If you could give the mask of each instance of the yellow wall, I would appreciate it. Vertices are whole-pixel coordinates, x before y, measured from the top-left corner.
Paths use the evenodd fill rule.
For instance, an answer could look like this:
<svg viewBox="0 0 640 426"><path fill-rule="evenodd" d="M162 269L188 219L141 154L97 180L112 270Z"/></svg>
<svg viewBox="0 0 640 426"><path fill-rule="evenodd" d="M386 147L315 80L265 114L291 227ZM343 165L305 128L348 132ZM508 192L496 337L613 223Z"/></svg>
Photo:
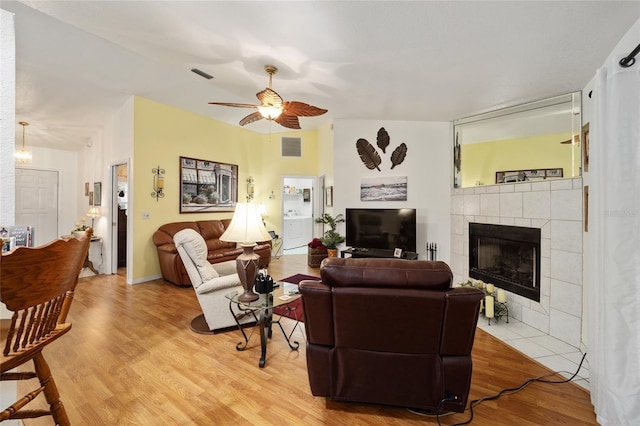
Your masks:
<svg viewBox="0 0 640 426"><path fill-rule="evenodd" d="M316 176L318 169L317 160L318 142L317 131L301 131L282 132L260 135L260 141L259 145L262 149L261 154L263 175L261 179L256 181L256 190L255 201L265 204L268 214L265 220L268 230L275 230L278 235L282 235L281 229L282 219L282 176ZM300 137L302 142L302 158L281 158L281 136L294 137ZM274 198L269 200L272 190ZM282 127L272 122L272 126Z"/></svg>
<svg viewBox="0 0 640 426"><path fill-rule="evenodd" d="M273 229L281 223L281 175L316 175L317 136L315 131L279 133L264 135L136 96L134 103L134 150L131 170L133 187L131 193L129 218L132 222L133 238L133 255L132 274L134 283L160 274L156 248L152 241L152 235L161 225L170 222L230 218L234 212L198 213L179 214L180 193L179 156L188 157L238 165L238 201L246 201L246 180L251 175L255 181L255 201L266 203L269 215L268 229ZM303 137L303 159L281 159L280 154L280 139L282 135ZM159 166L165 170L165 197L157 200L151 196L153 180L152 169ZM272 189L276 197L273 201L268 199ZM149 213L149 219L143 219L143 213Z"/></svg>
<svg viewBox="0 0 640 426"><path fill-rule="evenodd" d="M475 186L478 180L483 185L490 185L495 184L495 173L499 171L539 169L548 168L563 168L563 178L572 177L572 146L568 144L560 144L561 141L568 140L572 136L568 133L532 137L468 144L462 145L462 187ZM580 146L576 145L573 149L575 154L574 175L578 177L580 168Z"/></svg>

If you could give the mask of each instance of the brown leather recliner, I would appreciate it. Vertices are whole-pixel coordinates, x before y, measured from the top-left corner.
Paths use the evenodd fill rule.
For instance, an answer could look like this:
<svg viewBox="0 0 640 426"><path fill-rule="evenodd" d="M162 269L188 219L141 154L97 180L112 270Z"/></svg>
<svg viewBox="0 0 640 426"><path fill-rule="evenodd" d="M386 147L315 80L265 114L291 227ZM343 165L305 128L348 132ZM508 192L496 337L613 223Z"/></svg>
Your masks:
<svg viewBox="0 0 640 426"><path fill-rule="evenodd" d="M480 290L469 287L451 288L452 273L447 263L436 261L416 261L396 259L326 258L321 265L321 281L302 281L299 287L304 308L307 337L307 367L312 394L337 400L391 405L436 411L442 400L440 411L464 412L471 383L472 363L471 353L482 295Z"/></svg>
<svg viewBox="0 0 640 426"><path fill-rule="evenodd" d="M157 248L159 262L163 278L171 283L182 286L191 286L192 284L178 252L173 238L176 233L187 228L193 229L203 237L207 246L207 260L212 264L236 259L244 249L236 247L236 243L220 241L220 237L225 231L232 219L222 219L220 220L208 220L188 222L175 222L162 225L153 235L153 242ZM259 263L261 268L268 266L271 260L271 241L257 242L254 250L260 257Z"/></svg>

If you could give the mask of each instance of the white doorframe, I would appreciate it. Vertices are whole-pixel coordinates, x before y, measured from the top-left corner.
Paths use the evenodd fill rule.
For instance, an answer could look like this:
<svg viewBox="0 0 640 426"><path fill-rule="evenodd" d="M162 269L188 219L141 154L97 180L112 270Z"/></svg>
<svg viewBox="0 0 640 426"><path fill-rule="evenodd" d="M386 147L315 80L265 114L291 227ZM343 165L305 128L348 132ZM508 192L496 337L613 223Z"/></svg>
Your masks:
<svg viewBox="0 0 640 426"><path fill-rule="evenodd" d="M281 186L280 191L282 192L285 185L285 179L304 179L311 180L312 184L312 191L311 198L312 207L311 205L312 217L312 227L311 232L313 237L315 234L315 217L317 217L317 208L319 203L317 202L318 198L316 194L318 194L318 177L305 175L304 176L288 175L283 175L281 178ZM284 242L285 227L285 223L284 219L285 215L285 210L284 206L285 198L286 197L282 196L281 207L281 238Z"/></svg>
<svg viewBox="0 0 640 426"><path fill-rule="evenodd" d="M131 215L131 205L130 205L132 185L131 180L131 170L130 159L110 163L111 185L110 197L111 203L109 222L110 220L111 251L110 273L115 274L118 269L118 230L117 226L118 220L118 197L115 195L118 187L118 167L122 165L127 165L127 185L128 189L126 194L127 200L127 214L130 219ZM132 268L128 266L132 264L132 220L127 220L127 239L126 280L127 284L133 284Z"/></svg>

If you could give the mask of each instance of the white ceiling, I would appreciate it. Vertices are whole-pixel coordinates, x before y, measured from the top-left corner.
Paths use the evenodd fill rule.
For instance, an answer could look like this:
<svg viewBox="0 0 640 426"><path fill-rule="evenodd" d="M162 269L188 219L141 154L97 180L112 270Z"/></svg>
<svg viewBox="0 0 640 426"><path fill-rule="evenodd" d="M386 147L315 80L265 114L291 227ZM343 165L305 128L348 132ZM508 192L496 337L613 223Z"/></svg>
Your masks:
<svg viewBox="0 0 640 426"><path fill-rule="evenodd" d="M372 119L422 121L448 121L493 109L582 89L633 23L640 18L640 1L536 1L530 2L436 1L306 1L19 1L0 0L0 7L16 14L16 121L28 121L27 145L78 150L100 131L105 120L131 95L138 95L236 125L250 110L209 105L210 101L256 103L255 94L269 84L263 66L270 63L280 68L272 87L286 100L297 100L330 110L321 117L299 119L304 130L334 119ZM268 132L267 121L249 124L246 128L259 132ZM189 71L195 67L216 77L209 81ZM21 127L16 124L16 140L21 143ZM287 130L273 123L275 131Z"/></svg>

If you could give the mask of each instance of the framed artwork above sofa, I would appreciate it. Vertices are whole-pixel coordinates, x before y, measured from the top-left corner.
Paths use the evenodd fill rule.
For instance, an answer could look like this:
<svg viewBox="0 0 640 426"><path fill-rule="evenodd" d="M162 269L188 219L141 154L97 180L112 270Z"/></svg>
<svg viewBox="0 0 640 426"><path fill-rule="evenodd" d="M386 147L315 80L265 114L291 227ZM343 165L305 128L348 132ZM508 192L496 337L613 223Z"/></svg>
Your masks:
<svg viewBox="0 0 640 426"><path fill-rule="evenodd" d="M180 203L180 213L208 212L219 211L234 211L238 196L238 166L236 165L185 157L180 157L180 186L181 190Z"/></svg>

